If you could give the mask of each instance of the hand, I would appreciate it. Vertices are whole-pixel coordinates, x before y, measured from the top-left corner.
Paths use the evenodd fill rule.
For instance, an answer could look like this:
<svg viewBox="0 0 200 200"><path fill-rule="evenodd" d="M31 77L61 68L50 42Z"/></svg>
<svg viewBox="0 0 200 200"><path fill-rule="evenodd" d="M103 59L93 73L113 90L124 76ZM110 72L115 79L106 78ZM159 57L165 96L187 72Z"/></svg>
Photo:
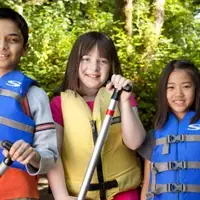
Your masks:
<svg viewBox="0 0 200 200"><path fill-rule="evenodd" d="M58 199L54 197L55 199L56 200L77 200L77 197L66 195L68 196L63 197L65 196L61 197L58 197Z"/></svg>
<svg viewBox="0 0 200 200"><path fill-rule="evenodd" d="M113 76L112 74L111 80L106 86L106 87L109 91L113 91L113 87L119 90L120 90L127 85L133 86L132 85L132 84L131 80L126 79L120 75L118 75L114 74ZM133 92L127 92L123 90L122 91L122 92L120 96L120 100L121 104L123 102L129 101L130 97L132 93Z"/></svg>
<svg viewBox="0 0 200 200"><path fill-rule="evenodd" d="M77 200L77 197L71 196L69 196L65 199L68 200Z"/></svg>
<svg viewBox="0 0 200 200"><path fill-rule="evenodd" d="M38 168L40 160L40 156L38 152L31 147L30 144L29 144L22 140L17 140L12 146L10 150L11 151L8 151L4 149L3 152L4 156L6 157L10 157L13 161L17 161L24 165L29 163L35 167Z"/></svg>

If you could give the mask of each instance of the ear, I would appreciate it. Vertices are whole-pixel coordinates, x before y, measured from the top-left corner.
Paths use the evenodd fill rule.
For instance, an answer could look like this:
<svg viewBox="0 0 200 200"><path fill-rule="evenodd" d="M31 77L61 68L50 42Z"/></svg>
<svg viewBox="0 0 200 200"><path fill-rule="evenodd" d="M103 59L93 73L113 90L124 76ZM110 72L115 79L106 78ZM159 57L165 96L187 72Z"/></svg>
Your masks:
<svg viewBox="0 0 200 200"><path fill-rule="evenodd" d="M24 48L23 46L24 49L22 55L22 56L26 56L28 52L29 46L28 42L27 44L25 44Z"/></svg>

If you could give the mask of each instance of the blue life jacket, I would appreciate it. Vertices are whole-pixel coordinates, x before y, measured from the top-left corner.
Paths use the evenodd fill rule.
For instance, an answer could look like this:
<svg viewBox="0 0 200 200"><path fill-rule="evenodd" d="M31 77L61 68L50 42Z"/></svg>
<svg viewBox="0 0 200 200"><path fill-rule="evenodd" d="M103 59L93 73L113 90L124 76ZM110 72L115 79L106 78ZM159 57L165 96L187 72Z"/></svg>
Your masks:
<svg viewBox="0 0 200 200"><path fill-rule="evenodd" d="M32 84L36 84L36 82L19 71L15 70L10 72L9 72L0 78L0 141L7 140L13 143L21 139L30 144L32 144L33 140L33 136L35 127L35 122L28 116L24 112L22 107L22 103L23 99L29 88ZM25 166L16 161L10 166L12 167L19 168L25 170ZM0 149L0 163L4 158L2 153L2 149Z"/></svg>
<svg viewBox="0 0 200 200"><path fill-rule="evenodd" d="M148 199L159 200L200 200L200 120L197 120L194 124L190 124L190 119L194 116L195 112L189 111L180 122L173 113L170 113L168 120L162 129L159 130L155 130L154 134L156 141L156 145L153 151L152 156L150 183L150 191L147 195Z"/></svg>

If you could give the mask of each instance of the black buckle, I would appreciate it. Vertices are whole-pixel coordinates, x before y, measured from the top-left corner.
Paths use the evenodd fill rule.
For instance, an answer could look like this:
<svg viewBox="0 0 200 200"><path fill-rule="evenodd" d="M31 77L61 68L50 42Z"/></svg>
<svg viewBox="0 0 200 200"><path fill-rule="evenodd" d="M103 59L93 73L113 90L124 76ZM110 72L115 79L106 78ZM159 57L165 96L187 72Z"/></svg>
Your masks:
<svg viewBox="0 0 200 200"><path fill-rule="evenodd" d="M175 161L173 162L168 162L168 168L171 170L175 170L186 169L187 167L186 162L182 161L178 162L179 161Z"/></svg>
<svg viewBox="0 0 200 200"><path fill-rule="evenodd" d="M184 184L167 184L167 191L170 192L184 192L186 189Z"/></svg>
<svg viewBox="0 0 200 200"><path fill-rule="evenodd" d="M183 142L184 140L184 135L168 135L167 137L167 141L168 143L172 143Z"/></svg>

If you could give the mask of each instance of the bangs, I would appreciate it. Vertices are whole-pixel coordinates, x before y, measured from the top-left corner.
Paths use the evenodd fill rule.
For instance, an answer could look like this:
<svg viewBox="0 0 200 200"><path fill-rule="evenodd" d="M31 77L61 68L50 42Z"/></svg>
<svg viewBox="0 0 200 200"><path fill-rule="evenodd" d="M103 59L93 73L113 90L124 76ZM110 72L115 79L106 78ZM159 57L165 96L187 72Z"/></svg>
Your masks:
<svg viewBox="0 0 200 200"><path fill-rule="evenodd" d="M105 58L110 61L111 60L110 57L112 54L111 54L109 45L107 45L103 40L102 42L98 41L96 44L99 52L100 57Z"/></svg>
<svg viewBox="0 0 200 200"><path fill-rule="evenodd" d="M111 60L111 55L112 55L110 46L107 41L103 40L99 40L95 39L96 40L89 39L91 40L86 40L81 42L83 43L79 46L79 59L81 60L84 55L88 55L91 51L91 50L97 46L97 48L99 52L100 57L105 58L109 61Z"/></svg>

